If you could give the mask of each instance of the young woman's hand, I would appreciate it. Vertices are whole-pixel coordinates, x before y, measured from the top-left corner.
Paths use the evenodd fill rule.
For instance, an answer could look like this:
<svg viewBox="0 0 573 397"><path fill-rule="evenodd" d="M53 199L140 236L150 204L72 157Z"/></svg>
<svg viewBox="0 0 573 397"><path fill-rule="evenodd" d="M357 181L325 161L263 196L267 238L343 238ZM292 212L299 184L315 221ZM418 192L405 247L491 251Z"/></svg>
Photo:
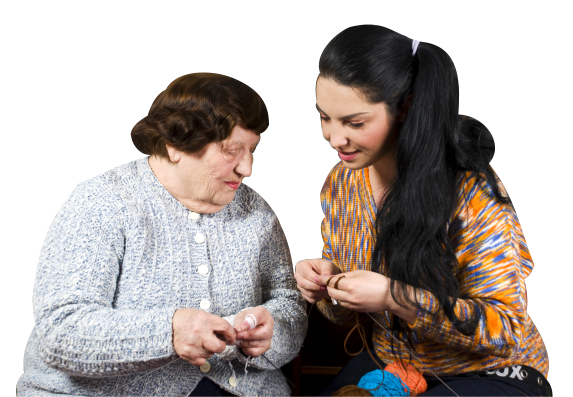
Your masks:
<svg viewBox="0 0 573 397"><path fill-rule="evenodd" d="M318 282L322 285L328 284L327 289L329 296L339 304L349 309L360 312L369 312L388 311L402 318L412 324L415 322L417 315L417 309L408 305L400 306L392 297L390 290L390 279L387 277L378 273L364 270L357 270L332 277L329 282L330 276L317 276ZM413 288L409 287L411 290L411 299L415 298ZM401 291L396 291L396 297L401 298Z"/></svg>
<svg viewBox="0 0 573 397"><path fill-rule="evenodd" d="M389 292L389 279L381 274L369 271L360 270L349 272L330 278L330 276L320 276L316 278L321 285L326 286L329 296L337 301L343 306L352 310L362 312L374 312L387 310L388 304L388 298L392 299Z"/></svg>
<svg viewBox="0 0 573 397"><path fill-rule="evenodd" d="M297 287L305 299L309 302L313 304L328 296L328 290L324 285L320 285L317 278L319 276L328 276L335 275L340 273L340 269L331 262L324 259L311 259L299 261L295 267L295 278L297 282Z"/></svg>

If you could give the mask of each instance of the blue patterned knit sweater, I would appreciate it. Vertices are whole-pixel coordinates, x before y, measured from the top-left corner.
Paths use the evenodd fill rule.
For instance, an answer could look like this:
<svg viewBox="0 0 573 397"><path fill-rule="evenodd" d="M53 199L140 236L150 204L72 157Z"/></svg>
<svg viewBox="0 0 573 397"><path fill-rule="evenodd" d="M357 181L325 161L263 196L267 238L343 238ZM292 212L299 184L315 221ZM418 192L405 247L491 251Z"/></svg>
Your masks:
<svg viewBox="0 0 573 397"><path fill-rule="evenodd" d="M146 157L112 170L79 185L57 215L48 232L40 256L33 296L35 324L25 352L24 373L17 385L18 394L24 396L59 394L70 395L187 396L205 375L232 394L261 395L289 395L289 388L281 375L261 357L250 360L247 379L243 385L245 356L230 361L237 376L235 388L229 363L216 354L211 358L206 372L178 358L172 345L172 317L177 308L201 308L213 314L230 318L243 309L260 305L268 309L275 321L271 349L264 355L278 367L292 360L300 349L307 327L304 301L296 288L288 246L277 217L261 197L245 185L240 186L233 201L218 213L201 215L197 219L163 187L153 174Z"/></svg>

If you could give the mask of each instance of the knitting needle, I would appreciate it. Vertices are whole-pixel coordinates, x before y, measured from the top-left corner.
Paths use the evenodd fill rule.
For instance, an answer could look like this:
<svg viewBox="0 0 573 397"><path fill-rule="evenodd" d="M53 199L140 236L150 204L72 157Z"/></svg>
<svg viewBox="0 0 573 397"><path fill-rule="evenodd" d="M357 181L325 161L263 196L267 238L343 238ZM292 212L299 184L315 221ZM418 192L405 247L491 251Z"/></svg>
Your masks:
<svg viewBox="0 0 573 397"><path fill-rule="evenodd" d="M248 323L248 330L252 329L256 327L258 322L255 316L251 314L248 314L244 321L244 322ZM279 372L289 384L293 386L298 392L299 390L284 374L278 367L274 365L270 359L268 359L262 352L261 356ZM310 311L311 309L312 311L312 305L311 307Z"/></svg>
<svg viewBox="0 0 573 397"><path fill-rule="evenodd" d="M271 364L276 370L280 372L280 373L287 381L289 383L300 393L300 391L287 377L282 373L284 372L279 369L263 354L260 355ZM310 312L311 312L314 305L314 302L311 306L310 304L310 309L308 310L307 317L310 316Z"/></svg>
<svg viewBox="0 0 573 397"><path fill-rule="evenodd" d="M300 390L285 376L283 372L270 361L263 353L263 354L260 355L269 363L283 376L286 381L298 391Z"/></svg>

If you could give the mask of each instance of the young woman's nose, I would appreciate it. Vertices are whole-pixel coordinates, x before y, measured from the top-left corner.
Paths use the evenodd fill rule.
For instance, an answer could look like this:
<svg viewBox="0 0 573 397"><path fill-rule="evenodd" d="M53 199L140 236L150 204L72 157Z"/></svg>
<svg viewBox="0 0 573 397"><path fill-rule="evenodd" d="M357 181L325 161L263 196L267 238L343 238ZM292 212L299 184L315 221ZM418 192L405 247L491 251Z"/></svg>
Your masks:
<svg viewBox="0 0 573 397"><path fill-rule="evenodd" d="M329 128L327 133L323 127L323 135L328 142L330 143L330 147L336 150L341 150L348 145L348 140L343 132L336 128Z"/></svg>

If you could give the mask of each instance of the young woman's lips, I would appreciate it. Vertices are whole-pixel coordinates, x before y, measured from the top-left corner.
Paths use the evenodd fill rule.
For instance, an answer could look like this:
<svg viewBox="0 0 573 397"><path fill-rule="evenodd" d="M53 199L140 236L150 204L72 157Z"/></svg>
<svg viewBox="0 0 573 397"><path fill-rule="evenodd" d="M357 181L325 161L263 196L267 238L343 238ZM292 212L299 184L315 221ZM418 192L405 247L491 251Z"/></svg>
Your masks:
<svg viewBox="0 0 573 397"><path fill-rule="evenodd" d="M226 184L234 190L237 190L240 184L240 182L225 182L225 184Z"/></svg>
<svg viewBox="0 0 573 397"><path fill-rule="evenodd" d="M339 158L346 161L351 160L355 158L359 152L360 151L348 152L343 152L339 151L338 154Z"/></svg>

